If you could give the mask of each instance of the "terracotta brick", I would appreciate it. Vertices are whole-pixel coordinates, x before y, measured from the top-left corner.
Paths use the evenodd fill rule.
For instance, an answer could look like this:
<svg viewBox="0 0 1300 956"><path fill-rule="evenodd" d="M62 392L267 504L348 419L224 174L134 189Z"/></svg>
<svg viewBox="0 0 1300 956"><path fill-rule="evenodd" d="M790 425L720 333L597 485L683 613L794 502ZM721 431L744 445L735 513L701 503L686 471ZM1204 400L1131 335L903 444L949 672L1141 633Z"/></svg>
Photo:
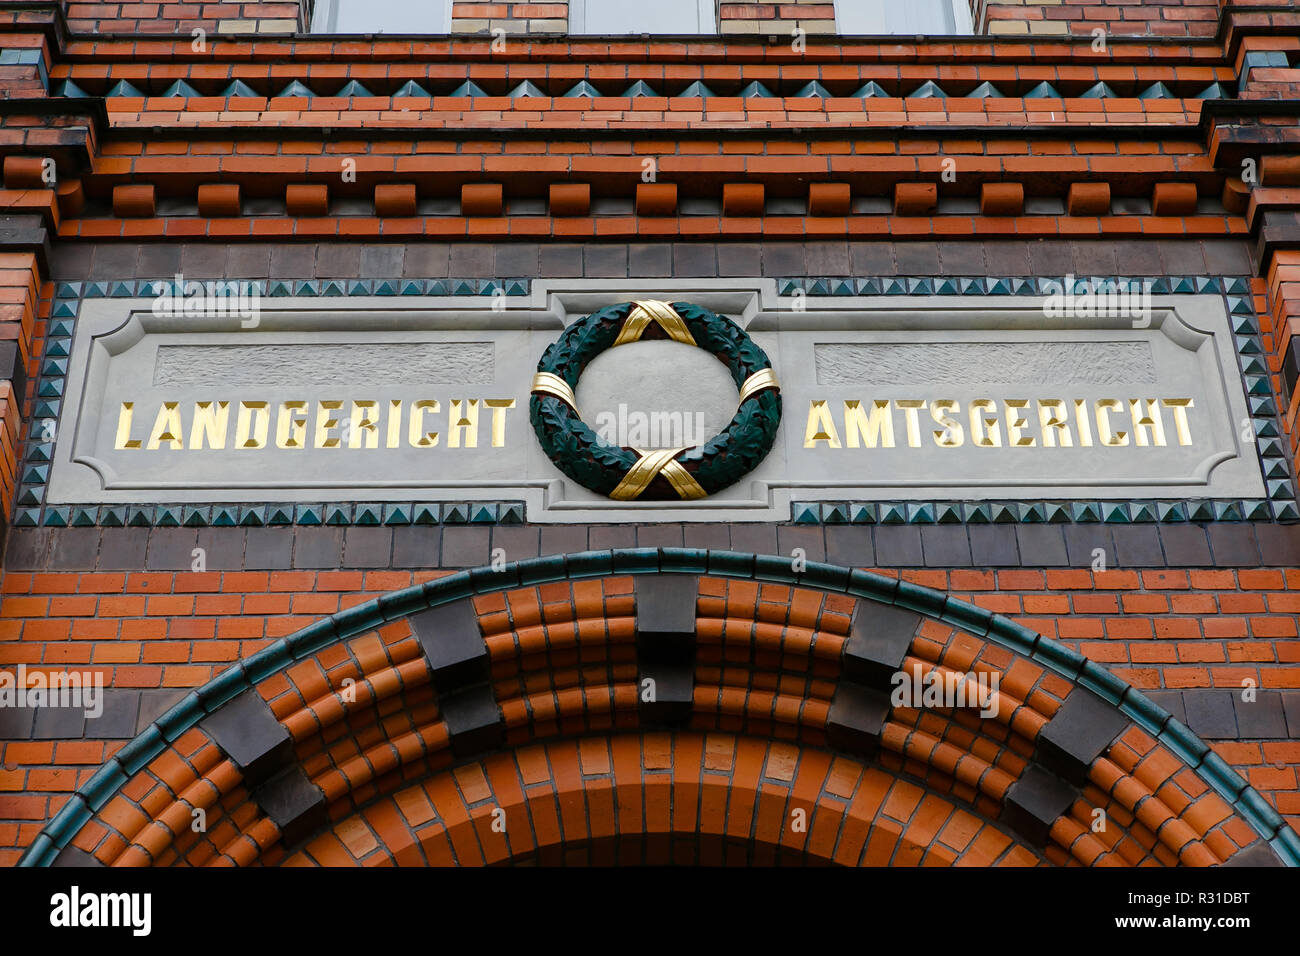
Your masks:
<svg viewBox="0 0 1300 956"><path fill-rule="evenodd" d="M999 217L1016 217L1022 214L1024 206L1024 188L1021 183L986 183L981 186L980 209L981 215Z"/></svg>
<svg viewBox="0 0 1300 956"><path fill-rule="evenodd" d="M677 208L677 185L669 183L638 183L636 189L636 211L638 216L650 216L661 217L675 215Z"/></svg>
<svg viewBox="0 0 1300 956"><path fill-rule="evenodd" d="M896 216L924 216L933 213L937 204L937 186L932 183L900 183L895 186L894 211Z"/></svg>
<svg viewBox="0 0 1300 956"><path fill-rule="evenodd" d="M765 203L765 190L763 184L747 183L749 184L729 183L723 186L723 215L730 217L755 217L763 215Z"/></svg>
<svg viewBox="0 0 1300 956"><path fill-rule="evenodd" d="M1187 183L1157 183L1153 193L1153 212L1159 216L1187 216L1195 213L1197 202L1197 190L1195 184Z"/></svg>
<svg viewBox="0 0 1300 956"><path fill-rule="evenodd" d="M112 193L112 205L114 217L122 218L152 218L155 213L155 190L153 185L124 185L114 187Z"/></svg>
<svg viewBox="0 0 1300 956"><path fill-rule="evenodd" d="M416 215L417 203L417 193L415 184L380 184L375 187L374 199L376 215L384 218L395 217L410 217Z"/></svg>
<svg viewBox="0 0 1300 956"><path fill-rule="evenodd" d="M500 216L503 208L503 190L500 184L479 183L463 185L461 193L461 202L462 214L469 217L488 218Z"/></svg>
<svg viewBox="0 0 1300 956"><path fill-rule="evenodd" d="M851 207L851 189L848 183L814 183L809 186L808 208L810 216L825 217L838 217L850 215Z"/></svg>
<svg viewBox="0 0 1300 956"><path fill-rule="evenodd" d="M1067 213L1071 216L1104 216L1109 214L1111 197L1110 184L1101 182L1075 183L1070 185L1067 201Z"/></svg>
<svg viewBox="0 0 1300 956"><path fill-rule="evenodd" d="M329 196L328 186L321 184L293 184L286 187L285 198L287 211L290 216L324 216L328 214Z"/></svg>
<svg viewBox="0 0 1300 956"><path fill-rule="evenodd" d="M590 185L574 183L552 183L549 188L549 208L552 216L579 217L588 215L590 211Z"/></svg>
<svg viewBox="0 0 1300 956"><path fill-rule="evenodd" d="M241 215L240 191L239 184L206 184L199 186L197 193L199 215L214 218L233 218Z"/></svg>

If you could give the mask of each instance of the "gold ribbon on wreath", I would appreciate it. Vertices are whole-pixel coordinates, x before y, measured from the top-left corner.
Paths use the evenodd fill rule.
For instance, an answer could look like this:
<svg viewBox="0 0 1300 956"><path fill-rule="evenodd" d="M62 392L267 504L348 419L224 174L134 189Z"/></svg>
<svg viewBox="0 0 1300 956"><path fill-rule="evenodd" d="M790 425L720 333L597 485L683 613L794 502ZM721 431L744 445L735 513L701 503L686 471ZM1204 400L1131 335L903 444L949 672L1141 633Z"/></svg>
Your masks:
<svg viewBox="0 0 1300 956"><path fill-rule="evenodd" d="M668 303L656 300L635 301L612 347L638 341L652 322L657 323L673 341L693 346L697 344L683 319Z"/></svg>
<svg viewBox="0 0 1300 956"><path fill-rule="evenodd" d="M665 478L682 499L691 500L706 497L707 493L681 463L675 460L675 456L686 448L661 449L647 452L637 448L631 449L641 457L629 470L617 487L608 494L613 500L630 501L639 497L661 472Z"/></svg>
<svg viewBox="0 0 1300 956"><path fill-rule="evenodd" d="M548 372L537 372L534 376L531 388L531 392L535 394L539 393L553 396L564 402L578 415L576 397L572 389L562 377Z"/></svg>

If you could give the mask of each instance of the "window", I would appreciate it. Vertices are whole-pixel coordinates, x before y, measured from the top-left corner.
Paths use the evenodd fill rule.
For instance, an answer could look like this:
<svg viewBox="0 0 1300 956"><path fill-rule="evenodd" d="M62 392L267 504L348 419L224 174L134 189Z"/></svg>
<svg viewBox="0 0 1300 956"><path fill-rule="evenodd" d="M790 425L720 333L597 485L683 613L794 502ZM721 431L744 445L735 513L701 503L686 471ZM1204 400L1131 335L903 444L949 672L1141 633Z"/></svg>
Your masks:
<svg viewBox="0 0 1300 956"><path fill-rule="evenodd" d="M355 34L387 33L400 34L445 34L450 32L451 0L316 0L311 25L312 33Z"/></svg>
<svg viewBox="0 0 1300 956"><path fill-rule="evenodd" d="M605 35L650 34L668 35L681 34L716 34L716 0L569 0L570 33Z"/></svg>
<svg viewBox="0 0 1300 956"><path fill-rule="evenodd" d="M866 35L907 34L916 35L973 34L973 28L969 0L849 0L835 0L837 32L843 35Z"/></svg>

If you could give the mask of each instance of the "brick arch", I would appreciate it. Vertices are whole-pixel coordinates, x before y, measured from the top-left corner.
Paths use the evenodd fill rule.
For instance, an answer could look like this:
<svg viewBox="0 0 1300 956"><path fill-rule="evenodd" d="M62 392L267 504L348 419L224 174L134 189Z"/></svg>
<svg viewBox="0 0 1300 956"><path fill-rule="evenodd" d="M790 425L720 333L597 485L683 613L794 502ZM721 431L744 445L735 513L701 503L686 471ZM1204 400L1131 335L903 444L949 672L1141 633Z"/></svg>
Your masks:
<svg viewBox="0 0 1300 956"><path fill-rule="evenodd" d="M518 759L586 739L649 750L656 741L757 741L796 753L796 766L851 760L979 822L975 832L1001 833L1016 845L1015 861L1100 865L1296 862L1295 836L1265 802L1185 727L1094 663L999 616L907 581L815 563L796 571L785 558L686 549L635 549L568 555L464 572L378 598L318 622L235 665L191 694L110 759L69 801L23 856L25 866L74 861L119 865L271 865L318 860L307 847L367 830L381 843L369 817L415 787L442 789L488 759ZM892 705L888 677L899 672L997 675L998 713L982 717L969 709ZM603 841L660 839L648 829L586 835L589 852L607 852ZM674 789L706 773L687 762L668 767ZM582 776L563 780L564 800L590 799ZM766 842L752 831L748 847L790 850L783 841ZM920 852L944 855L918 833L907 840ZM673 838L703 840L719 836L699 829ZM554 853L556 845L534 837L534 852ZM642 765L637 773L652 778L665 768ZM651 701L643 693L647 676L659 690ZM813 803L829 820L835 806Z"/></svg>

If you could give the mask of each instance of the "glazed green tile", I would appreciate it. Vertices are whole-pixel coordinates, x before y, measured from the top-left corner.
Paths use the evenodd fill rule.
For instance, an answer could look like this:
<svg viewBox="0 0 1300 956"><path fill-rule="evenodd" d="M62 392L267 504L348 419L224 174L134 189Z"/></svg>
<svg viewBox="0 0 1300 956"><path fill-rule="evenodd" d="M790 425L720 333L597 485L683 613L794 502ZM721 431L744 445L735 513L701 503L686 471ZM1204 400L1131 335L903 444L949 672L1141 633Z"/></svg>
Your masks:
<svg viewBox="0 0 1300 956"><path fill-rule="evenodd" d="M882 524L902 524L906 523L906 507L901 503L882 502L880 506L880 511L879 522Z"/></svg>
<svg viewBox="0 0 1300 956"><path fill-rule="evenodd" d="M518 525L524 523L525 511L523 504L519 503L509 503L500 505L500 510L498 522L501 524Z"/></svg>
<svg viewBox="0 0 1300 956"><path fill-rule="evenodd" d="M1046 519L1046 513L1044 504L1039 502L1025 502L1017 504L1017 509L1019 520L1023 523L1043 523Z"/></svg>
<svg viewBox="0 0 1300 956"><path fill-rule="evenodd" d="M915 503L906 505L907 524L932 524L935 520L935 506L931 503Z"/></svg>
<svg viewBox="0 0 1300 956"><path fill-rule="evenodd" d="M69 525L73 527L94 527L97 523L97 508L93 507L75 507L71 508Z"/></svg>
<svg viewBox="0 0 1300 956"><path fill-rule="evenodd" d="M1093 523L1102 521L1100 506L1094 502L1072 502L1070 506L1074 522L1079 523Z"/></svg>
<svg viewBox="0 0 1300 956"><path fill-rule="evenodd" d="M881 292L881 284L879 279L875 278L861 278L856 281L856 291L858 295L879 295Z"/></svg>
<svg viewBox="0 0 1300 956"><path fill-rule="evenodd" d="M1283 446L1279 438L1273 437L1266 437L1256 443L1260 456L1264 458L1284 458L1284 453Z"/></svg>
<svg viewBox="0 0 1300 956"><path fill-rule="evenodd" d="M1242 509L1240 503L1236 501L1215 501L1213 504L1213 515L1215 520L1228 521L1236 521L1242 519Z"/></svg>
<svg viewBox="0 0 1300 956"><path fill-rule="evenodd" d="M935 288L935 295L954 295L959 294L960 288L955 278L945 278L939 280Z"/></svg>
<svg viewBox="0 0 1300 956"><path fill-rule="evenodd" d="M1149 523L1158 521L1158 511L1154 502L1134 502L1130 504L1131 516L1131 520L1136 523Z"/></svg>
<svg viewBox="0 0 1300 956"><path fill-rule="evenodd" d="M181 527L182 512L181 508L176 506L159 506L154 513L154 524L158 527Z"/></svg>
<svg viewBox="0 0 1300 956"><path fill-rule="evenodd" d="M1289 471L1284 460L1278 459L1270 459L1262 461L1265 479L1284 478L1289 477Z"/></svg>
<svg viewBox="0 0 1300 956"><path fill-rule="evenodd" d="M220 505L214 505L212 511L211 525L214 527L235 527L239 525L239 510L237 506L232 505L228 506Z"/></svg>
<svg viewBox="0 0 1300 956"><path fill-rule="evenodd" d="M127 525L131 527L151 527L153 524L153 509L148 507L136 506L130 506L128 510Z"/></svg>
<svg viewBox="0 0 1300 956"><path fill-rule="evenodd" d="M987 280L987 294L1000 296L1011 294L1013 289L1011 281L1005 278L991 278Z"/></svg>
<svg viewBox="0 0 1300 956"><path fill-rule="evenodd" d="M819 508L815 503L809 503L796 502L792 504L792 522L796 524L816 524L820 522Z"/></svg>
<svg viewBox="0 0 1300 956"><path fill-rule="evenodd" d="M468 503L455 503L453 504L444 504L442 520L444 524L465 524L469 522L470 516L470 509Z"/></svg>
<svg viewBox="0 0 1300 956"><path fill-rule="evenodd" d="M367 296L372 294L372 283L368 280L355 279L347 281L347 296L351 297L360 296Z"/></svg>
<svg viewBox="0 0 1300 956"><path fill-rule="evenodd" d="M854 281L850 279L842 279L830 281L830 293L832 296L847 297L855 295Z"/></svg>
<svg viewBox="0 0 1300 956"><path fill-rule="evenodd" d="M316 505L298 505L293 508L294 523L299 525L316 526L324 523L324 509Z"/></svg>
<svg viewBox="0 0 1300 956"><path fill-rule="evenodd" d="M418 503L414 508L412 515L412 523L419 525L431 525L440 523L441 515L441 505L437 503Z"/></svg>
<svg viewBox="0 0 1300 956"><path fill-rule="evenodd" d="M463 279L451 280L450 285L450 294L457 296L472 296L477 294L477 284L475 280Z"/></svg>
<svg viewBox="0 0 1300 956"><path fill-rule="evenodd" d="M113 297L133 297L135 294L135 283L132 281L114 281L109 284L108 296Z"/></svg>
<svg viewBox="0 0 1300 956"><path fill-rule="evenodd" d="M364 525L368 526L381 524L382 516L382 505L378 504L357 504L353 523L360 526Z"/></svg>
<svg viewBox="0 0 1300 956"><path fill-rule="evenodd" d="M342 296L346 295L346 289L343 283L337 279L324 282L319 293L324 296Z"/></svg>
<svg viewBox="0 0 1300 956"><path fill-rule="evenodd" d="M985 295L987 292L984 279L977 277L964 277L959 280L959 290L962 295Z"/></svg>
<svg viewBox="0 0 1300 956"><path fill-rule="evenodd" d="M47 507L44 512L42 523L45 527L68 527L70 520L70 509L66 507Z"/></svg>
<svg viewBox="0 0 1300 956"><path fill-rule="evenodd" d="M40 374L44 376L63 376L67 374L67 361L56 358L47 358L42 364Z"/></svg>
<svg viewBox="0 0 1300 956"><path fill-rule="evenodd" d="M55 298L78 298L81 296L82 282L57 282L55 288Z"/></svg>
<svg viewBox="0 0 1300 956"><path fill-rule="evenodd" d="M1011 282L1015 295L1035 295L1035 283L1033 279L1029 278L1013 278Z"/></svg>
<svg viewBox="0 0 1300 956"><path fill-rule="evenodd" d="M968 523L981 524L991 523L992 517L990 506L986 503L967 503L962 506L965 518Z"/></svg>
<svg viewBox="0 0 1300 956"><path fill-rule="evenodd" d="M1060 99L1061 95L1057 89L1048 82L1044 81L1033 87L1024 94L1024 98L1029 99Z"/></svg>
<svg viewBox="0 0 1300 956"><path fill-rule="evenodd" d="M412 509L409 505L397 503L385 505L383 511L383 524L388 525L411 525Z"/></svg>
<svg viewBox="0 0 1300 956"><path fill-rule="evenodd" d="M1044 510L1046 521L1050 523L1069 523L1073 520L1068 503L1060 502L1046 502L1044 506Z"/></svg>
<svg viewBox="0 0 1300 956"><path fill-rule="evenodd" d="M44 501L44 485L38 485L36 486L20 486L18 494L16 498L16 503L21 506L34 506L39 505Z"/></svg>
<svg viewBox="0 0 1300 956"><path fill-rule="evenodd" d="M1252 419L1257 437L1270 438L1280 437L1277 427L1272 419Z"/></svg>
<svg viewBox="0 0 1300 956"><path fill-rule="evenodd" d="M294 294L292 287L291 282L287 280L273 280L270 284L268 291L268 297L290 297Z"/></svg>
<svg viewBox="0 0 1300 956"><path fill-rule="evenodd" d="M1102 514L1104 523L1128 523L1132 520L1130 514L1128 504L1124 502L1102 502Z"/></svg>
<svg viewBox="0 0 1300 956"><path fill-rule="evenodd" d="M52 460L53 444L48 442L38 442L30 446L27 455L27 460L31 462L40 463L48 463Z"/></svg>
<svg viewBox="0 0 1300 956"><path fill-rule="evenodd" d="M239 509L239 526L244 527L260 527L269 523L265 506L258 505L254 506L244 506ZM280 514L285 520L276 523L288 525L292 523L292 515L288 512L281 509Z"/></svg>
<svg viewBox="0 0 1300 956"><path fill-rule="evenodd" d="M820 508L822 522L828 524L844 524L849 523L849 509L847 503L823 503Z"/></svg>
<svg viewBox="0 0 1300 956"><path fill-rule="evenodd" d="M1258 355L1262 354L1262 350L1259 344L1254 337L1237 336L1235 339L1238 352L1243 355Z"/></svg>
<svg viewBox="0 0 1300 956"><path fill-rule="evenodd" d="M423 283L419 280L403 280L400 285L399 294L405 296L418 296L424 293Z"/></svg>
<svg viewBox="0 0 1300 956"><path fill-rule="evenodd" d="M397 295L399 291L399 287L398 280L386 279L381 280L376 280L374 286L374 294L380 296L390 296Z"/></svg>
<svg viewBox="0 0 1300 956"><path fill-rule="evenodd" d="M1171 287L1171 292L1175 294L1192 294L1196 291L1194 278L1189 277L1174 277L1170 279Z"/></svg>
<svg viewBox="0 0 1300 956"><path fill-rule="evenodd" d="M476 524L491 524L496 522L497 516L497 505L493 503L470 503L469 508L470 512L469 523Z"/></svg>
<svg viewBox="0 0 1300 956"><path fill-rule="evenodd" d="M75 328L75 323L69 318L57 318L52 322L50 328L50 336L65 337L71 337Z"/></svg>
<svg viewBox="0 0 1300 956"><path fill-rule="evenodd" d="M851 523L858 524L872 524L877 522L877 511L876 506L872 503L850 503L850 513Z"/></svg>
<svg viewBox="0 0 1300 956"><path fill-rule="evenodd" d="M963 519L959 504L952 502L939 502L936 507L936 523L943 524L950 524L961 523Z"/></svg>
<svg viewBox="0 0 1300 956"><path fill-rule="evenodd" d="M529 284L528 280L522 279L512 279L505 282L505 289L507 296L524 296L529 294Z"/></svg>
<svg viewBox="0 0 1300 956"><path fill-rule="evenodd" d="M58 400L43 400L37 402L34 412L34 418L38 420L54 420L58 418L61 402Z"/></svg>
<svg viewBox="0 0 1300 956"><path fill-rule="evenodd" d="M825 296L829 295L830 287L827 279L817 278L809 278L807 282L806 290L809 295L820 296Z"/></svg>
<svg viewBox="0 0 1300 956"><path fill-rule="evenodd" d="M1240 296L1227 296L1226 299L1230 315L1235 316L1243 315L1248 316L1254 316L1254 308L1249 298Z"/></svg>
<svg viewBox="0 0 1300 956"><path fill-rule="evenodd" d="M59 379L43 379L37 392L38 396L44 398L57 398L62 396L64 388L63 380Z"/></svg>
<svg viewBox="0 0 1300 956"><path fill-rule="evenodd" d="M448 294L448 284L446 280L438 279L431 279L426 281L426 294L432 296L443 296Z"/></svg>
<svg viewBox="0 0 1300 956"><path fill-rule="evenodd" d="M431 94L413 80L409 80L394 93L394 97L398 97L431 98Z"/></svg>
<svg viewBox="0 0 1300 956"><path fill-rule="evenodd" d="M1257 336L1259 331L1255 321L1253 313L1246 315L1239 315L1231 317L1232 330L1235 335L1246 336Z"/></svg>
<svg viewBox="0 0 1300 956"><path fill-rule="evenodd" d="M1278 500L1294 498L1295 494L1290 481L1286 479L1267 481L1268 498L1272 500Z"/></svg>
<svg viewBox="0 0 1300 956"><path fill-rule="evenodd" d="M275 95L279 98L294 97L315 98L315 93L301 82L297 80L293 80Z"/></svg>
<svg viewBox="0 0 1300 956"><path fill-rule="evenodd" d="M907 294L908 290L907 280L896 277L883 279L883 294L888 295L903 295Z"/></svg>
<svg viewBox="0 0 1300 956"><path fill-rule="evenodd" d="M1288 521L1300 518L1300 510L1297 509L1296 502L1292 501L1272 502L1272 510L1274 517L1278 520Z"/></svg>
<svg viewBox="0 0 1300 956"><path fill-rule="evenodd" d="M124 506L116 505L118 506L105 506L100 509L98 520L101 526L108 527L122 527L126 526L128 515L128 509Z"/></svg>
<svg viewBox="0 0 1300 956"><path fill-rule="evenodd" d="M1253 355L1249 357L1243 357L1242 368L1243 373L1249 375L1255 375L1268 374L1268 369L1261 355Z"/></svg>
<svg viewBox="0 0 1300 956"><path fill-rule="evenodd" d="M70 346L71 340L67 338L58 338L49 340L46 347L46 353L47 357L66 357L70 355Z"/></svg>
<svg viewBox="0 0 1300 956"><path fill-rule="evenodd" d="M16 511L14 522L14 526L19 527L38 527L40 524L41 513L39 508L21 508Z"/></svg>
<svg viewBox="0 0 1300 956"><path fill-rule="evenodd" d="M1169 502L1157 502L1158 521L1166 523L1183 522L1187 520L1186 508L1185 503L1176 501Z"/></svg>
<svg viewBox="0 0 1300 956"><path fill-rule="evenodd" d="M186 506L183 510L183 514L182 525L188 527L206 527L210 525L211 508L206 506Z"/></svg>
<svg viewBox="0 0 1300 956"><path fill-rule="evenodd" d="M992 522L997 523L1016 523L1019 519L1016 509L1013 505L1006 503L992 503L990 506L990 517Z"/></svg>
<svg viewBox="0 0 1300 956"><path fill-rule="evenodd" d="M45 484L48 479L49 465L34 465L26 468L20 481L24 483L35 484Z"/></svg>
<svg viewBox="0 0 1300 956"><path fill-rule="evenodd" d="M785 278L778 280L778 294L782 296L791 296L803 292L804 288L801 280Z"/></svg>
<svg viewBox="0 0 1300 956"><path fill-rule="evenodd" d="M1196 286L1196 290L1198 294L1218 294L1221 290L1221 286L1220 282L1217 278L1208 276L1197 276L1195 280Z"/></svg>
<svg viewBox="0 0 1300 956"><path fill-rule="evenodd" d="M325 518L324 524L332 526L345 526L351 524L352 520L352 509L350 505L342 504L335 505L326 505L324 510Z"/></svg>
<svg viewBox="0 0 1300 956"><path fill-rule="evenodd" d="M1262 520L1270 520L1272 517L1272 510L1268 501L1260 499L1250 499L1242 502L1244 519L1249 521Z"/></svg>
<svg viewBox="0 0 1300 956"><path fill-rule="evenodd" d="M907 278L908 294L915 295L933 295L933 281L929 278Z"/></svg>

